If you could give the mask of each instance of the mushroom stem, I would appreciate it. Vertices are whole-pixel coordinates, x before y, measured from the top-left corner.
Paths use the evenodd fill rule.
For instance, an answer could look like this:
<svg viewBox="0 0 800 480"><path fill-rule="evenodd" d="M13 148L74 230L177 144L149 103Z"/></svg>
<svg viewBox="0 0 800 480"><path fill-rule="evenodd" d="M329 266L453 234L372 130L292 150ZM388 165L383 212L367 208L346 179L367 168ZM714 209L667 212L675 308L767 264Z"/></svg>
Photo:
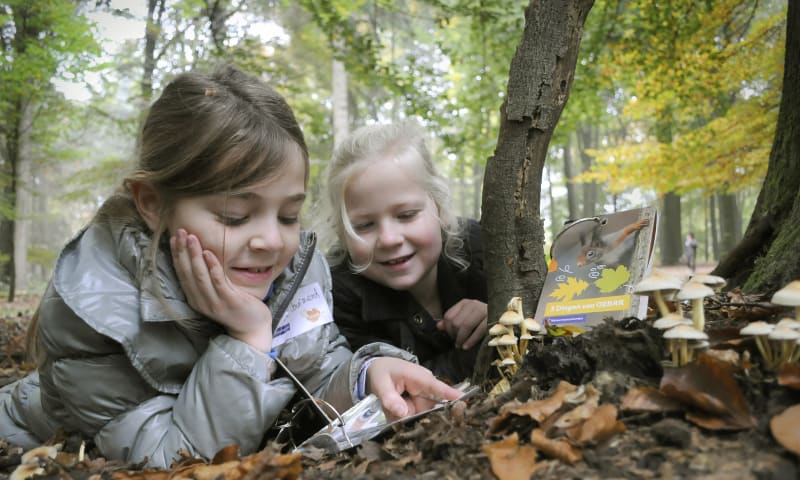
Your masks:
<svg viewBox="0 0 800 480"><path fill-rule="evenodd" d="M654 298L659 311L662 317L667 316L670 312L668 306L667 306L662 293L661 290L654 290Z"/></svg>
<svg viewBox="0 0 800 480"><path fill-rule="evenodd" d="M696 329L700 331L704 331L704 324L705 320L704 317L703 298L692 299L692 310L693 325Z"/></svg>
<svg viewBox="0 0 800 480"><path fill-rule="evenodd" d="M688 339L679 339L680 350L679 361L679 365L677 366L682 366L688 363Z"/></svg>
<svg viewBox="0 0 800 480"><path fill-rule="evenodd" d="M766 336L760 335L755 336L755 342L761 354L765 361L765 367L770 368L771 357L768 340L766 340Z"/></svg>
<svg viewBox="0 0 800 480"><path fill-rule="evenodd" d="M679 350L674 340L670 339L667 342L669 352L671 356L671 359L673 366L679 366Z"/></svg>

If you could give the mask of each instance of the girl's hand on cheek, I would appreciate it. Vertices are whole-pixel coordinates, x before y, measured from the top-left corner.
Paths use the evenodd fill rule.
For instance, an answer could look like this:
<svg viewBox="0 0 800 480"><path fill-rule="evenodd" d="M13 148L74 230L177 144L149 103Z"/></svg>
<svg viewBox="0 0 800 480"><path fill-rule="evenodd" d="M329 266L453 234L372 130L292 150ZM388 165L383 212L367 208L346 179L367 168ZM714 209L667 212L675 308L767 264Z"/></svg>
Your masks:
<svg viewBox="0 0 800 480"><path fill-rule="evenodd" d="M272 316L270 310L262 300L240 290L229 281L219 260L212 252L203 249L198 238L179 228L175 235L169 240L175 269L181 286L191 307L200 313L214 320L223 326L230 335L263 352L270 351L272 342Z"/></svg>
<svg viewBox="0 0 800 480"><path fill-rule="evenodd" d="M438 328L447 332L450 337L454 339L455 347L467 350L478 344L486 335L488 330L488 308L487 304L477 300L467 299L462 299L445 312L443 319L436 324Z"/></svg>

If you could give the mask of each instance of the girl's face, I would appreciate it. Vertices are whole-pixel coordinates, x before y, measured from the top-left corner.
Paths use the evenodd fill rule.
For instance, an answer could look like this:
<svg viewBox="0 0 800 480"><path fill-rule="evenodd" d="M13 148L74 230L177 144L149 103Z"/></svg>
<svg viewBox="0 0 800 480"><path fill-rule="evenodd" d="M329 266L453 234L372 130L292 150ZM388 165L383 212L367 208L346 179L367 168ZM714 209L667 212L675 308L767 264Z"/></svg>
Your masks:
<svg viewBox="0 0 800 480"><path fill-rule="evenodd" d="M198 237L203 248L212 252L219 259L230 282L243 291L259 298L264 298L275 279L281 274L296 252L299 244L300 225L299 216L305 197L305 166L301 153L290 148L292 158L285 162L281 172L264 183L241 190L197 197L184 198L177 201L167 227L171 234L182 228Z"/></svg>
<svg viewBox="0 0 800 480"><path fill-rule="evenodd" d="M407 175L402 167L393 161L380 161L372 164L352 178L345 191L345 205L351 224L364 243L352 238L347 238L346 245L353 263L359 266L370 263L362 274L373 281L396 290L408 290L417 298L423 298L436 288L437 263L442 250L442 234L435 203L416 181Z"/></svg>

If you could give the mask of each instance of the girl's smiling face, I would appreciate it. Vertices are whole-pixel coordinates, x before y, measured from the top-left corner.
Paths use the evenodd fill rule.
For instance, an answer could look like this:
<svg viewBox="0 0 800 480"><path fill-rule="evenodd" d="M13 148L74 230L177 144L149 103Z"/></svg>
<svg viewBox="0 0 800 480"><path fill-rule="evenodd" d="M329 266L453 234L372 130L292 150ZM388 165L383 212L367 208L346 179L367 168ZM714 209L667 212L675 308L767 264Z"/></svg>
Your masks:
<svg viewBox="0 0 800 480"><path fill-rule="evenodd" d="M438 260L442 249L442 232L435 203L413 178L406 174L401 164L390 159L373 163L352 177L345 190L345 204L350 222L361 240L348 237L346 243L352 262L357 266L368 266L361 274L373 281L396 290L408 290L417 298L422 298L426 292L435 291Z"/></svg>
<svg viewBox="0 0 800 480"><path fill-rule="evenodd" d="M282 165L280 173L263 183L242 190L202 196L181 198L176 202L167 222L167 230L172 234L181 228L197 236L203 249L211 251L219 260L230 282L243 291L259 298L265 297L274 281L283 271L296 253L299 244L300 226L299 216L305 197L305 164L300 152L289 148L291 157Z"/></svg>

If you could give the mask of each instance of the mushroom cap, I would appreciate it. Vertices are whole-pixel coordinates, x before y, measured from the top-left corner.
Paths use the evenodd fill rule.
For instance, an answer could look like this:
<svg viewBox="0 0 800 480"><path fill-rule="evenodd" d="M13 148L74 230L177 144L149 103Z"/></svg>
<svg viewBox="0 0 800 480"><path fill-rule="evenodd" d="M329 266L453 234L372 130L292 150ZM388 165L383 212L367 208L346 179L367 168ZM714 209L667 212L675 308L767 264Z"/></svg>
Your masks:
<svg viewBox="0 0 800 480"><path fill-rule="evenodd" d="M689 347L697 350L709 348L710 344L708 340L690 340L688 345Z"/></svg>
<svg viewBox="0 0 800 480"><path fill-rule="evenodd" d="M679 290L683 282L680 278L674 276L661 270L655 269L653 271L634 286L633 293L644 293L669 290Z"/></svg>
<svg viewBox="0 0 800 480"><path fill-rule="evenodd" d="M750 323L741 329L739 333L742 335L752 335L756 336L767 335L774 329L774 325L771 324L764 321L755 321Z"/></svg>
<svg viewBox="0 0 800 480"><path fill-rule="evenodd" d="M529 317L523 319L522 326L527 330L531 332L541 332L542 328L541 324L533 318Z"/></svg>
<svg viewBox="0 0 800 480"><path fill-rule="evenodd" d="M660 330L666 330L671 328L680 324L684 324L689 325L693 323L690 319L685 318L680 314L676 312L671 312L671 313L653 322L653 327Z"/></svg>
<svg viewBox="0 0 800 480"><path fill-rule="evenodd" d="M506 310L500 317L498 321L500 324L507 325L511 326L520 324L523 320L523 316L515 310Z"/></svg>
<svg viewBox="0 0 800 480"><path fill-rule="evenodd" d="M690 281L685 283L675 297L679 300L685 300L700 299L709 296L714 295L713 289L700 282L694 281Z"/></svg>
<svg viewBox="0 0 800 480"><path fill-rule="evenodd" d="M498 323L496 323L490 328L488 333L493 336L500 336L511 332L508 327L502 324Z"/></svg>
<svg viewBox="0 0 800 480"><path fill-rule="evenodd" d="M704 284L709 286L713 288L719 288L723 286L727 283L725 279L719 276L707 274L695 274L690 277L690 281L696 281Z"/></svg>
<svg viewBox="0 0 800 480"><path fill-rule="evenodd" d="M522 315L522 297L516 296L511 298L507 304L506 310L510 310L515 311L521 315Z"/></svg>
<svg viewBox="0 0 800 480"><path fill-rule="evenodd" d="M800 306L800 280L796 280L791 282L773 294L771 301L771 303L784 306L793 306L795 307Z"/></svg>
<svg viewBox="0 0 800 480"><path fill-rule="evenodd" d="M493 337L488 341L487 345L491 347L495 347L499 345L499 341L500 337Z"/></svg>
<svg viewBox="0 0 800 480"><path fill-rule="evenodd" d="M514 359L513 357L506 357L502 359L501 364L502 365L516 365L517 363Z"/></svg>
<svg viewBox="0 0 800 480"><path fill-rule="evenodd" d="M707 340L709 335L696 329L690 325L685 325L681 324L671 328L671 329L665 331L663 335L665 339L676 339L699 340Z"/></svg>
<svg viewBox="0 0 800 480"><path fill-rule="evenodd" d="M789 317L786 317L779 320L775 325L777 327L783 326L797 330L800 329L800 321L794 319Z"/></svg>
<svg viewBox="0 0 800 480"><path fill-rule="evenodd" d="M534 336L529 334L530 333L524 333L526 334L521 334L519 338L521 339L519 340L530 340L535 338Z"/></svg>
<svg viewBox="0 0 800 480"><path fill-rule="evenodd" d="M782 326L777 326L769 333L768 338L771 340L795 340L800 338L800 332L791 328Z"/></svg>
<svg viewBox="0 0 800 480"><path fill-rule="evenodd" d="M504 346L515 345L517 342L517 337L512 334L506 334L498 338L498 345Z"/></svg>

